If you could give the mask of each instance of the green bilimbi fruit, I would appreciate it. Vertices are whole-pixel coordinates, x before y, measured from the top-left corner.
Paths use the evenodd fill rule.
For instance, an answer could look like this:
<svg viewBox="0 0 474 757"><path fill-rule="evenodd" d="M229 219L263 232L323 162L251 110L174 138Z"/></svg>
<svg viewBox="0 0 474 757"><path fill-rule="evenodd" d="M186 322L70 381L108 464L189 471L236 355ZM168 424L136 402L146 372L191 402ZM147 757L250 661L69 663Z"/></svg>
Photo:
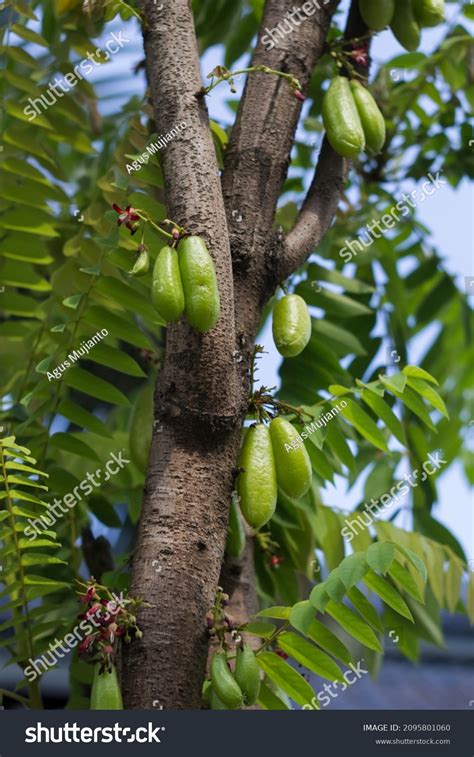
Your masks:
<svg viewBox="0 0 474 757"><path fill-rule="evenodd" d="M249 644L243 644L243 647L237 650L236 661L234 675L236 680L242 691L246 705L252 705L257 701L260 691L260 669L255 655Z"/></svg>
<svg viewBox="0 0 474 757"><path fill-rule="evenodd" d="M153 270L151 296L152 302L157 311L167 323L174 322L180 318L184 311L185 305L185 301L178 260L178 254L176 250L165 245L160 251L156 259Z"/></svg>
<svg viewBox="0 0 474 757"><path fill-rule="evenodd" d="M210 706L211 710L227 710L228 708L219 698L214 690L214 689L211 685L209 701L210 701Z"/></svg>
<svg viewBox="0 0 474 757"><path fill-rule="evenodd" d="M272 445L276 468L277 482L280 487L289 497L298 498L304 495L310 487L312 478L312 468L310 459L300 435L290 422L281 417L277 417L270 422L270 430Z"/></svg>
<svg viewBox="0 0 474 757"><path fill-rule="evenodd" d="M278 350L283 357L294 357L300 354L308 344L311 336L311 318L305 300L297 294L286 295L276 302L273 309L272 324L273 339Z"/></svg>
<svg viewBox="0 0 474 757"><path fill-rule="evenodd" d="M190 236L182 239L178 244L179 266L184 293L185 305L185 314L189 324L201 332L206 332L213 328L220 316L220 301L216 274L213 262L203 239L197 236Z"/></svg>
<svg viewBox="0 0 474 757"><path fill-rule="evenodd" d="M237 479L237 491L240 498L240 508L243 516L248 524L254 529L258 529L270 520L275 510L278 495L275 465L271 439L269 428L263 424L259 423L249 427L246 432L239 459L239 467L243 468Z"/></svg>
<svg viewBox="0 0 474 757"><path fill-rule="evenodd" d="M420 26L414 15L412 0L397 0L394 13L391 24L391 28L394 35L401 45L407 50L411 52L416 51L420 43L421 35Z"/></svg>
<svg viewBox="0 0 474 757"><path fill-rule="evenodd" d="M362 18L369 29L376 31L380 31L389 25L392 19L396 0L359 0L359 7Z"/></svg>
<svg viewBox="0 0 474 757"><path fill-rule="evenodd" d="M246 538L244 528L237 504L232 500L229 516L229 525L225 552L232 557L239 557L242 553L245 547Z"/></svg>
<svg viewBox="0 0 474 757"><path fill-rule="evenodd" d="M413 8L415 17L420 25L423 27L433 27L438 25L445 20L445 5L444 0L413 0Z"/></svg>
<svg viewBox="0 0 474 757"><path fill-rule="evenodd" d="M150 262L147 248L142 245L139 249L138 255L135 262L133 267L129 272L132 276L139 277L145 275L148 271Z"/></svg>
<svg viewBox="0 0 474 757"><path fill-rule="evenodd" d="M322 110L323 120L329 142L335 151L342 156L348 158L354 158L365 149L365 138L363 129L347 77L336 76L332 81L323 99Z"/></svg>
<svg viewBox="0 0 474 757"><path fill-rule="evenodd" d="M130 449L131 459L142 473L146 473L148 464L150 444L151 445L153 422L153 386L149 385L142 390L133 408L130 427L130 435L129 439Z"/></svg>
<svg viewBox="0 0 474 757"><path fill-rule="evenodd" d="M219 651L214 654L211 663L210 673L213 690L220 701L230 709L236 709L242 706L243 702L243 697L242 692L238 684L228 666L225 651Z"/></svg>
<svg viewBox="0 0 474 757"><path fill-rule="evenodd" d="M91 694L90 707L91 710L122 710L123 706L122 697L115 665L110 672L106 671L100 674L100 663L97 663L95 668Z"/></svg>
<svg viewBox="0 0 474 757"><path fill-rule="evenodd" d="M376 102L369 90L356 80L351 80L350 85L351 89L363 128L366 142L366 151L376 154L380 152L385 142L386 134L385 122Z"/></svg>

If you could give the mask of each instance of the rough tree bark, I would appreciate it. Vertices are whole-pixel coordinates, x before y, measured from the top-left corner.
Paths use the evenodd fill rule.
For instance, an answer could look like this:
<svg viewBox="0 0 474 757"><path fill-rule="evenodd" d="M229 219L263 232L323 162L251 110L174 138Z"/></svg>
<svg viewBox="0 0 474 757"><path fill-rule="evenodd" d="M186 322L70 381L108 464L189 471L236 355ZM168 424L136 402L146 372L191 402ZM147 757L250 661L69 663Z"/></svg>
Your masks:
<svg viewBox="0 0 474 757"><path fill-rule="evenodd" d="M188 0L175 0L160 11L151 0L144 0L144 45L157 130L165 132L184 119L188 127L162 153L167 214L181 225L205 238L216 266L221 300L221 318L210 334L200 335L181 322L167 330L166 358L156 386L154 431L133 566L131 594L145 598L152 606L140 611L139 621L144 636L124 649L123 690L126 708L150 709L156 699L164 709L199 709L208 645L205 616L213 601L221 572L236 461L249 390L250 362L263 307L279 283L302 264L332 222L344 184L345 164L326 143L312 185L295 226L286 239L273 230L277 201L288 169L290 152L301 106L286 83L278 77L261 74L249 75L228 148L223 176L219 176L205 101L195 95L202 86L192 14ZM295 74L305 88L323 50L328 27L339 0L332 0L268 53L260 39L264 29L275 27L288 9L286 0L267 0L261 31L252 62ZM251 558L243 563L240 585L225 568L222 573L235 589L233 601L239 615L256 608Z"/></svg>

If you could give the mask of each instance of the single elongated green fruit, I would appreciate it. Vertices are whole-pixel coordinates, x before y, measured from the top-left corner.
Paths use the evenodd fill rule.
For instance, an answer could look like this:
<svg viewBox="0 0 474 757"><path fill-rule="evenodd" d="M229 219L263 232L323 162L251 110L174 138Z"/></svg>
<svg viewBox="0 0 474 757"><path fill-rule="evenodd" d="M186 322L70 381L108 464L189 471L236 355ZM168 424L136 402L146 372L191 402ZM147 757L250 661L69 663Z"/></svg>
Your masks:
<svg viewBox="0 0 474 757"><path fill-rule="evenodd" d="M359 0L359 4L360 12L365 23L369 29L376 31L381 31L390 24L393 16L395 4L395 0Z"/></svg>
<svg viewBox="0 0 474 757"><path fill-rule="evenodd" d="M220 700L215 691L211 685L210 694L210 706L211 710L228 710L229 708Z"/></svg>
<svg viewBox="0 0 474 757"><path fill-rule="evenodd" d="M148 464L150 444L151 445L153 422L153 386L148 384L141 392L133 408L130 427L130 452L132 460L142 473L146 473Z"/></svg>
<svg viewBox="0 0 474 757"><path fill-rule="evenodd" d="M254 529L258 529L270 520L275 510L278 496L275 464L269 428L263 424L259 423L249 427L246 432L239 459L238 466L244 469L237 478L237 489L240 499L240 508L243 516L248 524Z"/></svg>
<svg viewBox="0 0 474 757"><path fill-rule="evenodd" d="M412 52L416 50L420 44L421 34L420 26L414 15L412 0L397 0L394 13L391 24L391 28L394 35L401 45L407 50Z"/></svg>
<svg viewBox="0 0 474 757"><path fill-rule="evenodd" d="M298 295L292 294L283 297L274 304L272 319L272 329L274 342L279 352L285 357L294 357L300 354L308 344L311 336L311 319L308 308L304 299Z"/></svg>
<svg viewBox="0 0 474 757"><path fill-rule="evenodd" d="M359 81L353 79L350 83L351 89L363 128L366 142L366 151L376 154L380 152L385 142L386 134L385 122L376 102L369 90L362 85Z"/></svg>
<svg viewBox="0 0 474 757"><path fill-rule="evenodd" d="M140 248L138 255L132 268L129 272L132 276L139 277L144 275L148 272L150 263L148 251L144 246L141 250Z"/></svg>
<svg viewBox="0 0 474 757"><path fill-rule="evenodd" d="M219 651L214 654L212 659L210 672L213 689L218 697L224 705L231 709L236 709L242 706L243 700L242 692L227 664L227 658L225 652Z"/></svg>
<svg viewBox="0 0 474 757"><path fill-rule="evenodd" d="M310 459L300 435L290 422L281 417L277 417L270 422L270 431L276 468L277 481L284 493L293 498L298 498L307 492L311 484L312 476L312 468Z"/></svg>
<svg viewBox="0 0 474 757"><path fill-rule="evenodd" d="M152 281L151 298L154 306L158 312L167 323L174 322L178 320L184 312L185 304L185 300L178 259L178 254L175 249L165 246L160 251L157 257L154 265Z"/></svg>
<svg viewBox="0 0 474 757"><path fill-rule="evenodd" d="M95 668L91 694L90 707L91 710L122 710L123 706L122 697L115 666L113 666L111 672L100 673L100 665L98 662Z"/></svg>
<svg viewBox="0 0 474 757"><path fill-rule="evenodd" d="M234 676L243 693L245 704L250 705L254 704L258 698L260 690L260 670L254 653L250 645L244 643L243 647L237 650L235 669Z"/></svg>
<svg viewBox="0 0 474 757"><path fill-rule="evenodd" d="M342 156L348 158L354 158L365 149L365 138L361 122L347 78L338 76L333 79L323 99L322 110L323 120L329 142L335 151Z"/></svg>
<svg viewBox="0 0 474 757"><path fill-rule="evenodd" d="M217 279L213 262L203 239L197 236L190 236L182 239L178 244L179 264L185 300L185 315L190 324L200 332L206 332L213 328L219 318L220 310L220 303Z"/></svg>
<svg viewBox="0 0 474 757"><path fill-rule="evenodd" d="M245 532L239 510L236 502L232 501L229 516L229 523L227 539L225 551L229 555L233 557L239 557L242 553L244 549L246 539Z"/></svg>
<svg viewBox="0 0 474 757"><path fill-rule="evenodd" d="M420 25L423 27L434 27L445 21L445 5L444 0L413 0L413 8L415 17Z"/></svg>

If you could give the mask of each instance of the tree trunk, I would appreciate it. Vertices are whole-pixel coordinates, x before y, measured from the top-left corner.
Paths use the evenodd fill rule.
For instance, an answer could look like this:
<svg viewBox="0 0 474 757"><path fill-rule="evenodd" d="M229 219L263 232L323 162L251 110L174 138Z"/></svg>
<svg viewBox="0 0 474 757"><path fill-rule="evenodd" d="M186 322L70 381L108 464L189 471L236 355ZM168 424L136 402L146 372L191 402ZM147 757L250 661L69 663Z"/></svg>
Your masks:
<svg viewBox="0 0 474 757"><path fill-rule="evenodd" d="M204 99L196 96L202 85L192 16L189 0L176 0L166 5L166 12L158 10L152 0L145 0L143 10L146 21L144 36L146 60L156 123L161 134L185 120L187 126L165 149L162 160L168 217L205 238L216 266L221 302L221 317L212 332L201 336L183 322L168 327L165 361L156 385L154 431L133 565L131 595L143 597L152 606L141 609L138 620L144 636L124 648L123 694L126 708L150 709L156 699L162 708L199 709L208 645L205 616L213 602L221 571L241 428L247 405L251 357L263 307L279 282L295 269L295 249L272 231L276 206L287 171L292 142L301 107L287 83L272 75L250 74L228 148L221 185ZM252 64L262 63L298 76L304 88L323 49L329 21L339 1L332 0L274 50L267 52L259 39ZM308 237L300 266L332 220L343 185L344 162L326 147L326 170L331 172L332 188L314 209L311 196L299 221ZM234 602L240 614L257 609L252 562L247 559L244 586L235 586ZM261 29L275 27L288 9L285 0L267 0Z"/></svg>

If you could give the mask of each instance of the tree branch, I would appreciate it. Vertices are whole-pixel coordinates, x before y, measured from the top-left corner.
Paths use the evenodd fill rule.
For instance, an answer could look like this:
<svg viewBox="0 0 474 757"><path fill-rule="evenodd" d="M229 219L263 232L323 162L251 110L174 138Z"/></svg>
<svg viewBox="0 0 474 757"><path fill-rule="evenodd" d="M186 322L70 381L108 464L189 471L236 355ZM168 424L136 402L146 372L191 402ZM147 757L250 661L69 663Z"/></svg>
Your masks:
<svg viewBox="0 0 474 757"><path fill-rule="evenodd" d="M275 284L280 283L304 263L307 258L320 243L333 220L343 192L349 171L350 163L335 152L325 136L312 182L294 226L282 243L276 255L275 268ZM358 0L352 0L344 36L346 41L365 36L368 30L364 23L360 14ZM354 63L355 68L363 77L368 77L370 62L368 44L367 49L367 64ZM347 45L345 49L351 49L351 45Z"/></svg>
<svg viewBox="0 0 474 757"><path fill-rule="evenodd" d="M269 252L275 213L280 192L287 173L294 135L302 107L287 84L278 77L255 74L248 78L227 149L222 183L227 215L234 271L234 284L236 291L236 329L238 336L244 335L247 345L258 326L261 306L271 293L268 289L266 270L269 263ZM300 81L305 92L315 64L323 52L328 26L340 0L332 0L303 21L291 32L279 39L278 34L272 35L278 44L269 50L270 34L284 19L289 6L286 0L267 0L257 43L251 65L263 65L295 75Z"/></svg>

